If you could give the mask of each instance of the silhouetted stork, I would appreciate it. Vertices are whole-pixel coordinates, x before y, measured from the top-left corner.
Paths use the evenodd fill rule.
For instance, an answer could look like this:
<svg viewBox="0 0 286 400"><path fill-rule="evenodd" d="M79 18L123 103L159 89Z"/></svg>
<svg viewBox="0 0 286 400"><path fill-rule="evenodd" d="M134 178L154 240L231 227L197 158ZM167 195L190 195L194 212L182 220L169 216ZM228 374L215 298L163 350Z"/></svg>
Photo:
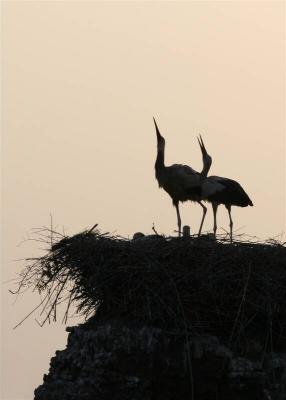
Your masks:
<svg viewBox="0 0 286 400"><path fill-rule="evenodd" d="M216 235L217 225L216 217L218 205L222 204L224 205L228 211L230 224L230 239L232 243L233 221L231 215L231 206L238 206L242 207L253 206L253 204L251 200L239 183L231 179L217 176L211 176L207 177L209 162L209 156L202 141L201 137L198 139L202 154L203 159L203 163L206 171L205 179L202 181L201 188L202 189L201 196L202 199L212 204L214 220L214 235Z"/></svg>
<svg viewBox="0 0 286 400"><path fill-rule="evenodd" d="M199 173L187 165L177 164L169 166L165 166L164 162L165 150L165 140L161 134L154 117L153 119L155 124L157 139L157 156L155 164L155 175L158 182L159 186L163 188L170 196L176 209L179 236L181 236L181 219L179 209L179 202L190 200L194 201L200 204L203 209L203 217L199 231L199 235L200 235L207 208L201 201L201 182L202 176L206 176L210 166L208 166L211 159L209 155L205 155L203 171Z"/></svg>

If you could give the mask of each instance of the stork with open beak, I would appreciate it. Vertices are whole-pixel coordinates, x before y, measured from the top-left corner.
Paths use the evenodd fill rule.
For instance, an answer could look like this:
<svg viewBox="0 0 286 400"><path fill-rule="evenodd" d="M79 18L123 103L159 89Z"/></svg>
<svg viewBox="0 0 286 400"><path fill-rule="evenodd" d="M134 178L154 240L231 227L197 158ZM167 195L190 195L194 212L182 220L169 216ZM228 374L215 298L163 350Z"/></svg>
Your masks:
<svg viewBox="0 0 286 400"><path fill-rule="evenodd" d="M231 206L238 206L242 207L253 206L252 201L239 183L231 179L218 176L211 176L207 177L211 163L211 158L208 154L201 137L201 135L198 139L202 154L204 168L201 175L205 178L202 181L202 200L212 203L214 222L213 232L215 236L217 229L217 221L216 217L217 213L217 209L220 204L225 205L229 215L230 237L231 243L233 238L233 221L231 215Z"/></svg>
<svg viewBox="0 0 286 400"><path fill-rule="evenodd" d="M181 220L179 208L179 202L183 202L190 200L199 203L203 209L203 217L199 231L199 235L200 235L207 208L201 201L201 174L189 166L180 164L176 164L169 166L165 166L165 140L161 134L157 125L155 118L153 118L156 130L157 142L157 155L155 165L155 175L160 188L161 187L169 194L176 209L178 229L179 236L181 236ZM203 168L202 173L207 175L209 169L211 164L211 158L207 155L208 157L205 156L206 164Z"/></svg>

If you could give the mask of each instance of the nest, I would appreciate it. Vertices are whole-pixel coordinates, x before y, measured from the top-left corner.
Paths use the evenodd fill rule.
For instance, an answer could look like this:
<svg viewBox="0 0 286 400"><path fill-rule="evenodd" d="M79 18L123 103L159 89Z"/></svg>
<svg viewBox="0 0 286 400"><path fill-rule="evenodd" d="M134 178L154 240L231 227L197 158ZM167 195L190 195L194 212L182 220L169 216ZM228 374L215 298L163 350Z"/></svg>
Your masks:
<svg viewBox="0 0 286 400"><path fill-rule="evenodd" d="M164 327L176 331L183 330L201 334L217 334L236 344L242 342L245 337L261 335L263 341L267 342L275 336L277 343L283 342L286 335L286 245L275 241L267 243L258 243L239 239L231 244L223 240L216 240L211 236L203 236L199 238L168 238L158 235L143 236L130 240L101 233L95 228L70 237L46 230L41 232L47 241L51 240L49 251L42 257L30 261L20 276L18 293L30 287L39 292L41 296L41 302L36 308L41 308L42 324L56 318L58 305L65 301L66 307L64 322L68 318L71 305L75 305L78 313L88 317L93 316L98 321L113 319L124 321L139 321L148 325Z"/></svg>

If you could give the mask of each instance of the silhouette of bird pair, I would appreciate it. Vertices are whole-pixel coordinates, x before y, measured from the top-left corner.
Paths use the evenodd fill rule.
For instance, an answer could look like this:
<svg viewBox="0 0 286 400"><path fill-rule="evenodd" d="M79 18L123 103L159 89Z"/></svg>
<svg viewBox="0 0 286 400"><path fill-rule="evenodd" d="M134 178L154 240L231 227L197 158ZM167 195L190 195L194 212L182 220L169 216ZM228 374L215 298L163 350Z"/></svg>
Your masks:
<svg viewBox="0 0 286 400"><path fill-rule="evenodd" d="M224 204L228 211L230 224L230 239L232 243L233 223L231 215L231 206L238 206L243 207L250 206L254 206L249 197L239 183L231 179L217 176L207 176L212 163L212 159L207 152L201 136L197 138L198 140L202 154L203 164L203 170L199 173L187 165L177 164L169 166L165 166L165 138L161 135L155 119L153 117L155 125L157 138L157 155L155 165L155 175L158 183L170 196L176 209L177 217L178 233L181 237L181 220L179 208L179 202L184 202L190 200L199 203L203 209L203 214L198 234L200 236L207 211L207 207L201 201L205 201L212 204L214 221L213 231L215 236L217 229L217 218L216 220L217 209L220 204Z"/></svg>

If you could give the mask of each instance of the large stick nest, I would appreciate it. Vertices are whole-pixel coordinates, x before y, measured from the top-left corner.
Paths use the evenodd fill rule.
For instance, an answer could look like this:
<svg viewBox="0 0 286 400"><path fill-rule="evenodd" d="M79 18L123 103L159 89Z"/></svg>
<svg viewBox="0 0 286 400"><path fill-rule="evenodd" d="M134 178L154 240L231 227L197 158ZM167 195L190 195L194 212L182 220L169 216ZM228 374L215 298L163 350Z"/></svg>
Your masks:
<svg viewBox="0 0 286 400"><path fill-rule="evenodd" d="M43 231L49 241L52 236L53 241L46 255L37 259L32 260L20 275L19 291L31 287L41 293L41 302L37 307L41 307L42 323L56 318L57 306L62 302L66 302L65 321L72 303L77 306L77 312L87 317L95 315L96 320L118 319L132 321L140 320L142 323L163 326L174 331L184 329L199 334L206 333L219 334L236 343L243 341L243 337L261 335L266 342L275 336L278 344L286 338L286 245L278 242L260 243L237 241L232 244L206 237L198 238L167 238L155 235L129 240L102 234L97 230L90 230L70 237L60 235L50 231Z"/></svg>

